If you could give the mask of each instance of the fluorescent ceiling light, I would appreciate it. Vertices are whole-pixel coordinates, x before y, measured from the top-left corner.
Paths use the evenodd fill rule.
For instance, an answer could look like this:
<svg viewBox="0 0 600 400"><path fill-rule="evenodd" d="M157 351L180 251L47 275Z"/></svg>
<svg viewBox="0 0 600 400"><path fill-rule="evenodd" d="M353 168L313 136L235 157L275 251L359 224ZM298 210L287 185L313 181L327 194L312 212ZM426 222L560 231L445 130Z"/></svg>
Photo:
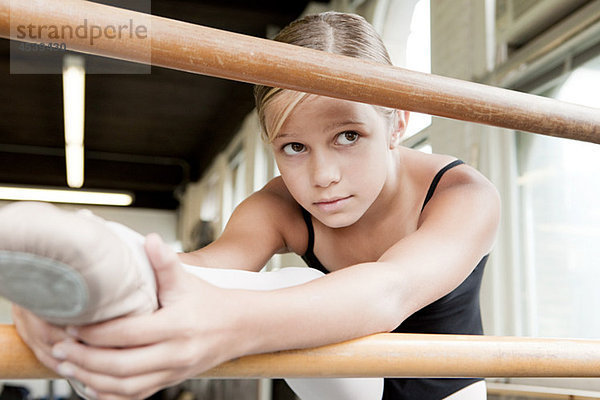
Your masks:
<svg viewBox="0 0 600 400"><path fill-rule="evenodd" d="M64 203L100 205L123 206L128 206L132 204L133 200L133 196L125 193L98 192L78 190L42 189L36 188L28 188L4 186L0 188L0 200L25 201L38 201Z"/></svg>
<svg viewBox="0 0 600 400"><path fill-rule="evenodd" d="M84 179L84 151L82 145L72 144L67 144L65 149L67 172L67 183L69 187L75 188L79 188L83 185Z"/></svg>
<svg viewBox="0 0 600 400"><path fill-rule="evenodd" d="M84 139L85 89L85 76L84 57L68 55L64 57L63 66L63 85L64 107L64 118L66 153L67 182L70 187L78 188L82 186L84 180L83 143Z"/></svg>

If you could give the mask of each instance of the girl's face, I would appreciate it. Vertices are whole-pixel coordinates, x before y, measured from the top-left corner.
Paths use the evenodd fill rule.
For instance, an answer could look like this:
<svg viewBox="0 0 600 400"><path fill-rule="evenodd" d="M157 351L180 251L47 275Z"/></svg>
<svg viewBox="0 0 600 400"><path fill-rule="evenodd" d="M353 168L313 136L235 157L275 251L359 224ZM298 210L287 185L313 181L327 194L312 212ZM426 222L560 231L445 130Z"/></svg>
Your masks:
<svg viewBox="0 0 600 400"><path fill-rule="evenodd" d="M392 150L396 147L394 136L403 133L400 129L393 130L390 121L370 105L314 95L310 95L299 103L286 120L271 145L282 177L288 189L297 202L325 225L334 228L349 226L359 220L377 199L393 171L397 160ZM286 105L286 94L282 92L265 111L267 126Z"/></svg>

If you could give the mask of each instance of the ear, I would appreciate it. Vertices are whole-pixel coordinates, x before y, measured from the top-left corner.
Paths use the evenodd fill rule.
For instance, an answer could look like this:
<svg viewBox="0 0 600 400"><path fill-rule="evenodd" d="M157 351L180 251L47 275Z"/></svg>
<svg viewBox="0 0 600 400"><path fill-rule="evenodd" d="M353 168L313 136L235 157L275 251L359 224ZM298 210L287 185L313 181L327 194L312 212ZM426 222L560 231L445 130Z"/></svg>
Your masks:
<svg viewBox="0 0 600 400"><path fill-rule="evenodd" d="M406 130L410 114L408 111L396 110L395 112L396 114L394 119L393 124L390 143L390 149L393 149L399 146L402 138Z"/></svg>

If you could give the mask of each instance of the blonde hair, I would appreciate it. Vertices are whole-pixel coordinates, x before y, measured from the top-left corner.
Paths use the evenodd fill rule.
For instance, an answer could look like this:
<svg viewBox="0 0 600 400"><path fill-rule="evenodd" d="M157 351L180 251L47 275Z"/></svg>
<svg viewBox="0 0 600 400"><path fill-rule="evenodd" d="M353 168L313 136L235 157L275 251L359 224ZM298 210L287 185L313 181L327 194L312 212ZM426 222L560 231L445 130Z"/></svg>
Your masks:
<svg viewBox="0 0 600 400"><path fill-rule="evenodd" d="M354 14L328 11L324 13L309 15L295 21L280 31L274 40L290 44L347 56L355 58L364 59L392 65L391 59L383 42L373 27L361 16ZM300 92L284 91L292 94L287 104L268 126L265 119L265 109L284 89L260 85L255 85L254 92L256 106L262 131L262 137L268 144L276 137L285 121L296 106L306 98L309 94ZM377 107L383 114L392 116L394 110L381 107Z"/></svg>

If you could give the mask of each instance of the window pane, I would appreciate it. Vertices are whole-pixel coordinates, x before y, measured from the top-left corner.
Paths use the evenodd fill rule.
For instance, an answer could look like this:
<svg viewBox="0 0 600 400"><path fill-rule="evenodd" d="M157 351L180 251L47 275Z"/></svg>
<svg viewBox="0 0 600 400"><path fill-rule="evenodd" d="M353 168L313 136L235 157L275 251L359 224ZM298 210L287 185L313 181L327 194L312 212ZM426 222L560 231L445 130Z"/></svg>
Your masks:
<svg viewBox="0 0 600 400"><path fill-rule="evenodd" d="M407 0L389 2L385 23L382 33L382 38L395 65L413 70L427 73L431 73L430 4L430 0ZM406 132L403 139L407 139L431 125L431 115L413 112L410 116Z"/></svg>
<svg viewBox="0 0 600 400"><path fill-rule="evenodd" d="M600 269L600 145L530 134L520 133L517 138L519 178L518 182L521 204L521 210L524 276L526 296L533 304L529 304L526 325L530 327L530 334L535 336L600 337ZM600 90L600 57L574 71L562 85L554 89L549 95L563 100L597 106Z"/></svg>

